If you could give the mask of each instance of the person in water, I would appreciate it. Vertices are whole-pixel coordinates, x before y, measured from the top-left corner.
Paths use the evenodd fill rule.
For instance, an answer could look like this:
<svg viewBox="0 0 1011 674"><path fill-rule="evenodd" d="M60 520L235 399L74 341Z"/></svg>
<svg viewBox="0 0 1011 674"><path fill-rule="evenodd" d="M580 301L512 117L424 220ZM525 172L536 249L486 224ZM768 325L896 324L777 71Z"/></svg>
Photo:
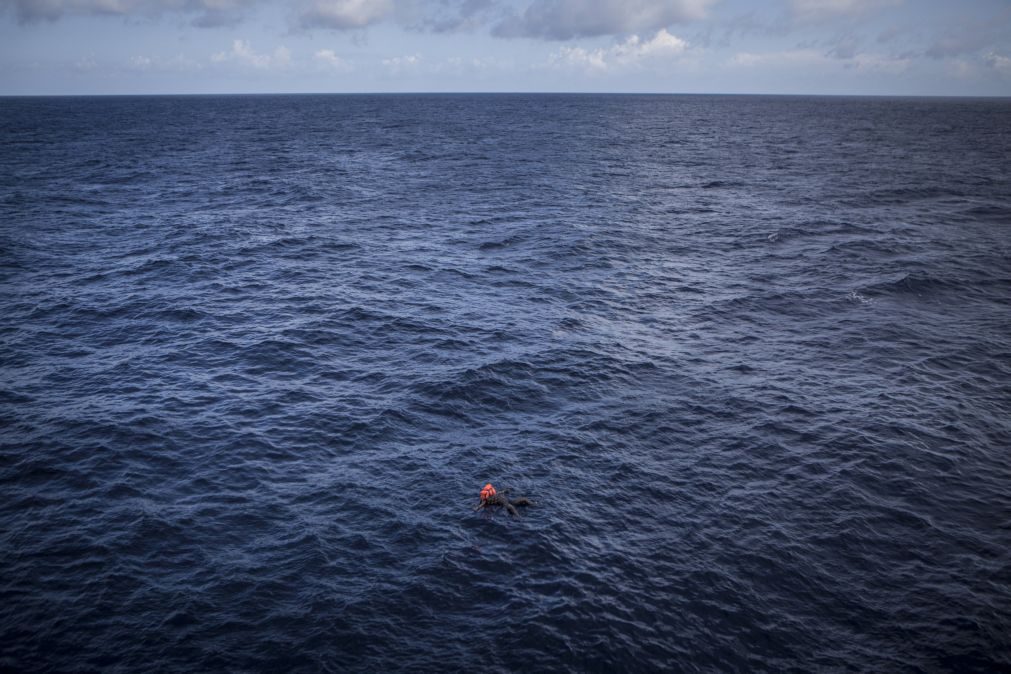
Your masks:
<svg viewBox="0 0 1011 674"><path fill-rule="evenodd" d="M494 506L500 506L505 508L511 515L515 516L519 514L515 506L521 506L534 505L534 503L527 498L523 497L511 500L506 496L510 489L503 489L500 493L495 489L491 483L487 483L481 491L479 504L474 509L475 511Z"/></svg>

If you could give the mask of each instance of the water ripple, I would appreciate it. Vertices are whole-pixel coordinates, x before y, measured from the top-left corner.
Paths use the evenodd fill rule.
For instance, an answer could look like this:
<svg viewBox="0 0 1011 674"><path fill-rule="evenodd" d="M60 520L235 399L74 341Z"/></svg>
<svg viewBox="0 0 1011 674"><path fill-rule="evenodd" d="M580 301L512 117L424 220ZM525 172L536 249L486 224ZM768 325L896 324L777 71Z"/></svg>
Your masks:
<svg viewBox="0 0 1011 674"><path fill-rule="evenodd" d="M0 670L355 671L459 669L593 671L1001 670L1011 668L1011 460L1008 237L1008 105L1005 101L694 97L472 96L308 97L0 99L0 317L0 550ZM517 519L470 510L488 479L537 501Z"/></svg>

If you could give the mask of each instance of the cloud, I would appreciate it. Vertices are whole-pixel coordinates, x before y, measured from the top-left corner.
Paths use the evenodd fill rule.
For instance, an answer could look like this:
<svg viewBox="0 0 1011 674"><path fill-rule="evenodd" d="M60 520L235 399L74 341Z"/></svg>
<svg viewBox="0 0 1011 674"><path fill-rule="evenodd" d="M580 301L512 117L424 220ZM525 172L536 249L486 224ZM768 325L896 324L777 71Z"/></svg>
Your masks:
<svg viewBox="0 0 1011 674"><path fill-rule="evenodd" d="M120 0L12 0L11 4L19 21L23 23L28 23L46 20L55 21L67 13L98 14L125 14L129 12L139 3Z"/></svg>
<svg viewBox="0 0 1011 674"><path fill-rule="evenodd" d="M82 73L92 71L96 69L98 65L92 55L87 55L75 61L73 68L77 71Z"/></svg>
<svg viewBox="0 0 1011 674"><path fill-rule="evenodd" d="M348 72L353 69L348 62L341 58L331 49L322 49L315 52L314 59L319 63L330 69L341 72Z"/></svg>
<svg viewBox="0 0 1011 674"><path fill-rule="evenodd" d="M760 53L748 52L740 52L734 55L730 61L731 65L749 68L774 66L778 67L799 65L804 66L823 63L829 59L819 51L812 49L795 49L781 51Z"/></svg>
<svg viewBox="0 0 1011 674"><path fill-rule="evenodd" d="M286 67L291 61L290 51L284 46L277 47L272 53L258 53L254 51L248 41L236 39L233 43L230 51L219 52L212 55L211 60L216 63L224 63L231 62L263 70Z"/></svg>
<svg viewBox="0 0 1011 674"><path fill-rule="evenodd" d="M304 29L320 28L339 30L361 29L384 20L390 16L394 8L393 0L317 0L301 8L297 17L297 24Z"/></svg>
<svg viewBox="0 0 1011 674"><path fill-rule="evenodd" d="M910 57L863 53L854 55L846 62L845 67L866 72L877 72L891 74L899 74L906 71L912 64Z"/></svg>
<svg viewBox="0 0 1011 674"><path fill-rule="evenodd" d="M487 24L499 10L500 0L440 0L436 3L431 0L396 0L395 14L398 22L402 25L414 30L446 33L478 29Z"/></svg>
<svg viewBox="0 0 1011 674"><path fill-rule="evenodd" d="M574 38L649 32L668 27L672 24L704 18L707 8L716 0L533 0L521 14L512 14L493 27L493 34L500 37L524 37L554 40L568 40Z"/></svg>
<svg viewBox="0 0 1011 674"><path fill-rule="evenodd" d="M68 14L119 16L144 15L155 16L170 12L194 14L193 24L202 27L211 27L236 23L241 19L246 9L260 0L8 0L19 22L28 23L57 20Z"/></svg>
<svg viewBox="0 0 1011 674"><path fill-rule="evenodd" d="M1003 45L1011 46L1011 9L979 20L964 20L945 29L926 50L926 55L933 58L942 59L975 53L987 48L991 51Z"/></svg>
<svg viewBox="0 0 1011 674"><path fill-rule="evenodd" d="M792 8L795 14L801 18L814 19L857 15L895 5L900 4L903 0L792 0Z"/></svg>
<svg viewBox="0 0 1011 674"><path fill-rule="evenodd" d="M827 53L828 56L839 59L852 59L858 53L859 41L854 35L846 35L836 40Z"/></svg>
<svg viewBox="0 0 1011 674"><path fill-rule="evenodd" d="M841 67L847 70L893 74L898 74L908 69L912 62L908 57L897 57L883 54L855 53L842 57L835 51L824 53L816 49L803 48L798 49L761 53L743 52L735 54L729 62L733 66L748 68L806 68L815 71L830 71Z"/></svg>
<svg viewBox="0 0 1011 674"><path fill-rule="evenodd" d="M142 55L134 55L127 60L127 69L132 71L147 72L191 72L203 70L202 65L180 53L170 58Z"/></svg>
<svg viewBox="0 0 1011 674"><path fill-rule="evenodd" d="M650 40L641 40L638 35L632 35L624 41L607 48L601 48L589 50L581 47L562 47L550 57L551 65L577 67L599 72L633 66L646 60L680 55L687 49L688 43L680 38L671 34L665 29L661 29Z"/></svg>
<svg viewBox="0 0 1011 674"><path fill-rule="evenodd" d="M984 62L987 66L1004 75L1011 75L1011 57L995 53L992 51L984 55Z"/></svg>
<svg viewBox="0 0 1011 674"><path fill-rule="evenodd" d="M382 22L390 22L409 30L444 33L491 28L494 35L502 37L527 37L556 40L584 37L649 33L676 23L704 18L707 8L720 0L288 0L293 27L305 30L319 29L341 31L361 30ZM144 16L154 17L170 13L191 15L194 26L213 27L238 24L252 7L269 5L268 0L0 0L13 10L20 23L55 21L67 15Z"/></svg>
<svg viewBox="0 0 1011 674"><path fill-rule="evenodd" d="M411 70L421 64L422 57L419 53L414 55L400 56L382 59L381 63L388 71L394 74L399 74L403 72Z"/></svg>
<svg viewBox="0 0 1011 674"><path fill-rule="evenodd" d="M955 59L948 61L945 65L945 70L949 76L960 79L971 79L975 78L977 74L976 69L973 64L966 60L962 59Z"/></svg>
<svg viewBox="0 0 1011 674"><path fill-rule="evenodd" d="M449 57L440 69L455 73L474 72L486 72L490 70L508 68L512 63L494 58L475 58Z"/></svg>
<svg viewBox="0 0 1011 674"><path fill-rule="evenodd" d="M978 51L990 42L990 36L986 30L977 31L963 27L958 29L950 29L943 35L937 38L926 50L926 55L930 57L940 59L958 56Z"/></svg>

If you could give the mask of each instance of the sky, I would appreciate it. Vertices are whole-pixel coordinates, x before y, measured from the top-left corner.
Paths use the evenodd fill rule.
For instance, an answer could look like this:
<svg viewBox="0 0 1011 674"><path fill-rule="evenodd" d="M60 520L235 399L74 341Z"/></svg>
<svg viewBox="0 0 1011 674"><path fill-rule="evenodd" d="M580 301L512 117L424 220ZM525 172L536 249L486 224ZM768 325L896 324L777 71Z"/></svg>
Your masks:
<svg viewBox="0 0 1011 674"><path fill-rule="evenodd" d="M0 95L354 92L609 92L1011 96L1011 0L441 0L0 0Z"/></svg>

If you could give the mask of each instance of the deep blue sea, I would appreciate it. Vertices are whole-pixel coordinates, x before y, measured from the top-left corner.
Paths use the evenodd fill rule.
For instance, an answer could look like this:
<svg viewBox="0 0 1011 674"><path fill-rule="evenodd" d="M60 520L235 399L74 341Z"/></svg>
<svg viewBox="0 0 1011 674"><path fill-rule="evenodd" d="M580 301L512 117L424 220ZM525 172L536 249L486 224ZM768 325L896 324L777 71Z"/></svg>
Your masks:
<svg viewBox="0 0 1011 674"><path fill-rule="evenodd" d="M1011 100L697 96L399 95L50 98L0 98L0 671L213 672L1011 671ZM537 502L517 516L472 510L487 481Z"/></svg>

